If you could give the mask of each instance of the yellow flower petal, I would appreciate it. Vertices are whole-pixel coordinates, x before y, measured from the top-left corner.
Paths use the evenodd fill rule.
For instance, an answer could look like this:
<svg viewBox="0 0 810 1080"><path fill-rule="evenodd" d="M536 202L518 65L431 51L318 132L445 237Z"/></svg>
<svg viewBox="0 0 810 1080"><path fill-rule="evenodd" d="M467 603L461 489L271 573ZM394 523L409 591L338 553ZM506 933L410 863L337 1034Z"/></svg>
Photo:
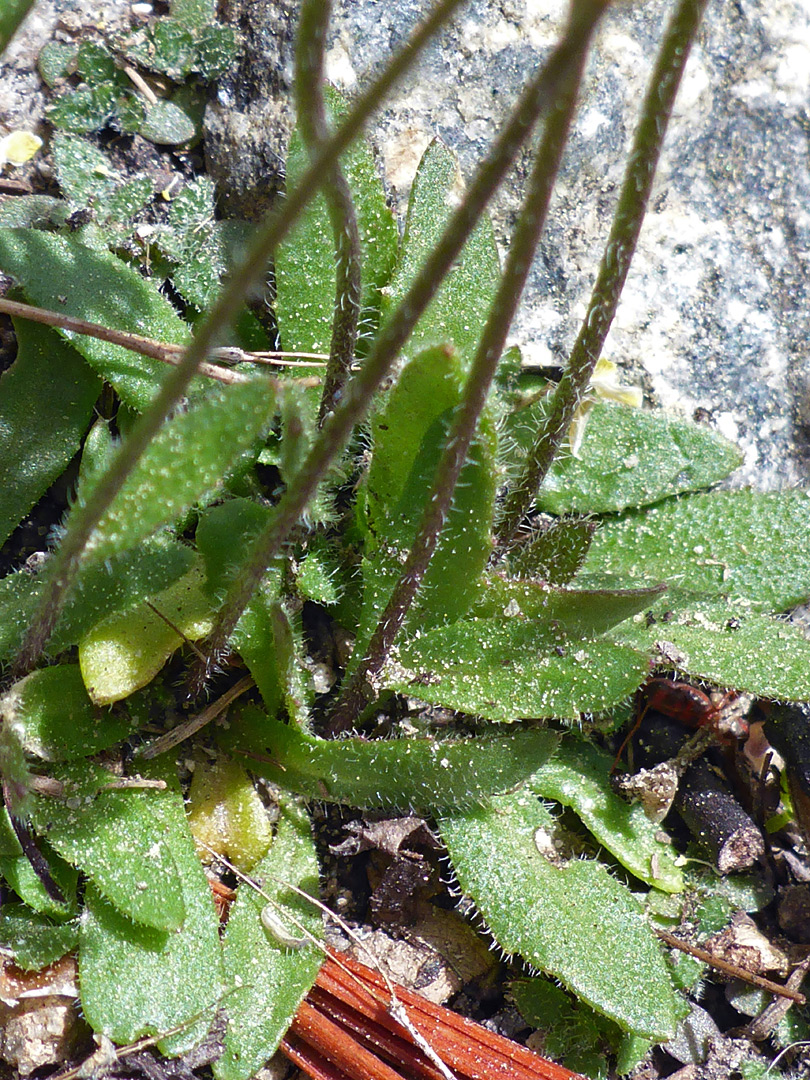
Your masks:
<svg viewBox="0 0 810 1080"><path fill-rule="evenodd" d="M42 139L30 132L17 129L0 139L0 163L18 166L31 159L42 145Z"/></svg>
<svg viewBox="0 0 810 1080"><path fill-rule="evenodd" d="M589 385L589 391L594 393L598 397L614 401L634 407L640 407L644 398L640 387L622 385L619 381L619 373L617 365L603 358L599 358L593 376Z"/></svg>

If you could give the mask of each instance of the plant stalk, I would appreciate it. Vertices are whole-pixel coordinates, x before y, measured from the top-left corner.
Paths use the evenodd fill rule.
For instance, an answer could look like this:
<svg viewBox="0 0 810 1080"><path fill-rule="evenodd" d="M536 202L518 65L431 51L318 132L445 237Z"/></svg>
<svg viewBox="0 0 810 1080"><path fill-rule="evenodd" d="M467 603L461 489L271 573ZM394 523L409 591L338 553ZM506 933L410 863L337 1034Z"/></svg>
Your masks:
<svg viewBox="0 0 810 1080"><path fill-rule="evenodd" d="M554 99L569 71L572 58L580 53L584 28L572 24L553 50L545 64L524 89L507 122L477 172L461 204L454 211L444 233L396 310L378 334L371 352L361 368L349 382L342 400L325 422L303 465L278 502L273 520L255 542L242 573L232 587L207 644L210 669L226 652L227 641L266 569L289 536L330 467L346 443L353 428L367 413L373 396L389 372L401 348L438 289L532 129L547 102ZM201 690L209 671L194 673L192 689Z"/></svg>
<svg viewBox="0 0 810 1080"><path fill-rule="evenodd" d="M357 337L361 294L361 246L356 214L350 188L339 162L335 162L323 185L335 245L336 288L329 361L326 372L318 419L320 426L339 398L353 364ZM298 126L304 143L311 156L327 141L329 133L324 95L324 50L332 6L331 0L303 0L297 39L295 93Z"/></svg>
<svg viewBox="0 0 810 1080"><path fill-rule="evenodd" d="M639 236L673 106L691 47L708 0L680 0L665 31L642 107L612 224L588 308L563 376L554 393L547 418L538 432L521 475L507 497L498 531L498 544L502 551L510 546L521 523L528 512L559 448L591 379L615 314Z"/></svg>
<svg viewBox="0 0 810 1080"><path fill-rule="evenodd" d="M91 492L85 505L74 507L69 528L50 563L46 588L14 665L15 676L24 675L34 667L52 633L91 534L170 412L180 403L200 365L215 346L218 338L236 315L257 274L261 272L274 248L283 240L306 205L323 184L331 167L356 137L397 81L407 72L423 49L452 15L463 0L441 0L356 104L344 121L317 152L299 184L259 228L243 262L235 270L208 316L199 324L181 362L167 376L157 396L132 429L125 444L117 452L109 468Z"/></svg>
<svg viewBox="0 0 810 1080"><path fill-rule="evenodd" d="M586 0L572 4L569 32L576 35L579 49L570 56L568 69L556 93L535 158L520 216L517 220L497 292L472 364L415 538L401 574L369 643L368 652L337 700L327 731L333 736L349 729L364 706L375 696L374 681L387 659L391 648L418 591L439 540L452 503L454 491L464 465L525 285L547 216L552 191L570 129L588 49L599 20L605 9L602 3Z"/></svg>

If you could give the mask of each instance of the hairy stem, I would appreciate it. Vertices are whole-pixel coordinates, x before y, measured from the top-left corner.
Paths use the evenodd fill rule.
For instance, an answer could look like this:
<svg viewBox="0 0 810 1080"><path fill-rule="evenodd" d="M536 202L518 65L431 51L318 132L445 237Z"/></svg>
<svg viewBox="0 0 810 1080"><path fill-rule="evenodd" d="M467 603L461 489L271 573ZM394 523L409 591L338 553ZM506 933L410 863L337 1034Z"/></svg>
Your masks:
<svg viewBox="0 0 810 1080"><path fill-rule="evenodd" d="M306 205L323 184L329 170L356 137L393 86L413 64L420 53L463 0L442 0L385 68L379 78L362 95L339 128L320 147L298 185L259 228L242 263L237 266L208 316L200 323L180 363L167 376L158 394L133 428L108 469L90 493L85 504L74 508L68 529L49 566L47 584L14 666L17 676L32 670L52 633L91 534L172 409L182 400L194 375L238 311L256 276L262 272L272 251L283 240Z"/></svg>
<svg viewBox="0 0 810 1080"><path fill-rule="evenodd" d="M498 531L498 541L501 549L510 545L552 463L590 381L615 314L639 236L668 124L685 65L708 0L680 0L666 29L644 100L612 225L588 308L564 374L552 398L547 418L538 432L522 474L508 496Z"/></svg>
<svg viewBox="0 0 810 1080"><path fill-rule="evenodd" d="M554 98L541 143L536 153L520 216L517 220L497 292L471 366L469 374L414 542L399 578L369 644L368 652L337 700L329 725L329 733L334 735L349 729L374 693L373 682L381 670L416 595L437 545L481 414L544 227L552 190L569 132L590 41L605 7L602 3L585 0L572 6L568 33L577 38L578 49L569 56L567 70Z"/></svg>
<svg viewBox="0 0 810 1080"><path fill-rule="evenodd" d="M210 665L224 654L228 639L269 564L289 536L329 468L345 445L353 428L368 411L373 396L388 373L401 348L441 284L535 124L546 102L554 99L569 70L572 57L580 54L582 30L572 24L537 75L529 82L485 160L481 163L462 203L455 210L443 234L397 309L379 332L371 352L361 368L349 382L341 402L327 418L302 467L281 497L271 523L255 542L239 579L234 583L207 644ZM200 689L208 672L196 672L193 689Z"/></svg>
<svg viewBox="0 0 810 1080"><path fill-rule="evenodd" d="M336 291L329 359L319 411L319 422L321 426L339 398L353 363L358 330L361 289L361 254L359 230L350 188L340 165L337 161L330 170L323 187L333 233L336 268ZM298 124L304 144L312 156L326 141L329 133L324 96L324 48L332 7L331 0L306 0L302 5L297 39L295 92Z"/></svg>

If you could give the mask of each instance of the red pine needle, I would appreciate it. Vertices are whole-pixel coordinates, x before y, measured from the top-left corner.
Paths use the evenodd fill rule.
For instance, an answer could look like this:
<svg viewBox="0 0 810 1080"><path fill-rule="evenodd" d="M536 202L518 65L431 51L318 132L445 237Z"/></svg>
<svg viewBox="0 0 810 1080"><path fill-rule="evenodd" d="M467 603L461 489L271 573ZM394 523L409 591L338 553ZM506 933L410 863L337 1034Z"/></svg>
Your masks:
<svg viewBox="0 0 810 1080"><path fill-rule="evenodd" d="M389 1012L392 997L384 979L371 969L342 955L334 959L330 954L320 970L315 986L302 1004L281 1047L284 1053L313 1080L443 1080L441 1071L415 1043L410 1033ZM459 1080L583 1080L580 1075L539 1056L525 1048L402 987L396 985L396 999L407 1012L409 1021Z"/></svg>

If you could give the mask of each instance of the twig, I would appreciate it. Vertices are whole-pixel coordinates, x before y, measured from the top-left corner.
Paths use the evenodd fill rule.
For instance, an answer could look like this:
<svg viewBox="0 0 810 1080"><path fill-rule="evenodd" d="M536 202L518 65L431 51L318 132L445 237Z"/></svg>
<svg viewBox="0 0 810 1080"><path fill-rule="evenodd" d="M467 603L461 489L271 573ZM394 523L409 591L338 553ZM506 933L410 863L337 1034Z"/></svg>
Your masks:
<svg viewBox="0 0 810 1080"><path fill-rule="evenodd" d="M100 791L113 790L166 790L167 786L166 781L139 777L120 777L113 780L99 788Z"/></svg>
<svg viewBox="0 0 810 1080"><path fill-rule="evenodd" d="M180 744L222 713L231 703L255 684L251 676L245 676L197 715L181 723L168 732L137 750L136 755L147 760L152 759Z"/></svg>
<svg viewBox="0 0 810 1080"><path fill-rule="evenodd" d="M678 938L666 930L656 927L654 929L657 936L668 945L690 955L729 976L735 978L801 1005L805 1004L806 997L788 985L783 985L748 971L728 961L720 959L698 946L692 945Z"/></svg>
<svg viewBox="0 0 810 1080"><path fill-rule="evenodd" d="M787 994L783 994L780 1000L772 1002L757 1016L753 1018L743 1030L746 1038L754 1042L762 1041L770 1036L775 1028L779 1024L793 1004L794 999L789 999ZM810 954L791 972L787 982L787 988L793 991L798 992L810 968Z"/></svg>
<svg viewBox="0 0 810 1080"><path fill-rule="evenodd" d="M147 337L126 331L117 330L76 317L0 297L0 312L19 318L23 318L70 332L93 337L174 366L179 364L186 346L173 343L163 343ZM280 366L301 366L306 367L321 366L317 361L323 361L323 355L314 353L286 353L279 351L248 352L234 347L223 347L212 351L212 356L228 364L243 362L276 364ZM251 376L202 360L198 373L226 384L250 382ZM303 357L314 362L298 363ZM295 358L286 363L284 357Z"/></svg>
<svg viewBox="0 0 810 1080"><path fill-rule="evenodd" d="M139 90L150 105L156 105L159 99L152 89L146 81L135 68L125 63L121 65L121 70L126 74L133 84Z"/></svg>

